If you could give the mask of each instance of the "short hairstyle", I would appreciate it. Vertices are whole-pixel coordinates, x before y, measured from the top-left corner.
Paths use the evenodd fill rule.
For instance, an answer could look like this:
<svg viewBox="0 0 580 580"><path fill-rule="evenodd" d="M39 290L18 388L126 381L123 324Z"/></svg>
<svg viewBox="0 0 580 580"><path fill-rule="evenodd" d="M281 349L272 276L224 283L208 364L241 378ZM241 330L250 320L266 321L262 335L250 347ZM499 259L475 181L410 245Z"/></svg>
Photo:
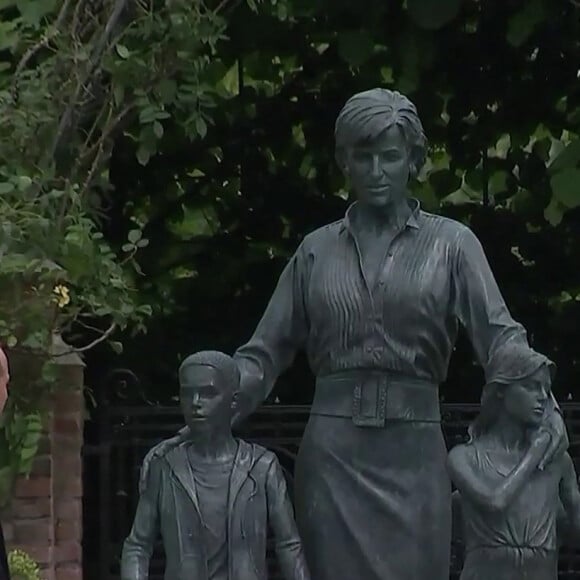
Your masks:
<svg viewBox="0 0 580 580"><path fill-rule="evenodd" d="M425 163L427 151L427 139L415 105L405 96L398 92L380 88L376 88L355 94L349 99L340 112L335 124L335 136L336 160L340 166L344 164L346 150L366 141L375 139L383 132L393 126L399 127L407 144L410 154L410 172L412 177L416 177Z"/></svg>
<svg viewBox="0 0 580 580"><path fill-rule="evenodd" d="M240 383L240 371L235 361L231 356L219 351L201 351L190 355L184 359L179 368L179 377L188 368L195 366L208 366L213 368L220 372L228 385L231 386L233 391L237 391Z"/></svg>
<svg viewBox="0 0 580 580"><path fill-rule="evenodd" d="M499 396L500 391L510 385L530 377L542 368L547 368L550 375L550 383L554 380L556 369L555 364L544 355L519 342L507 343L505 348L497 351L495 356L491 358L488 365L490 375L490 379L484 388L482 393L480 411L478 415L468 428L469 442L473 442L477 438L488 432L494 423L501 409L503 403Z"/></svg>

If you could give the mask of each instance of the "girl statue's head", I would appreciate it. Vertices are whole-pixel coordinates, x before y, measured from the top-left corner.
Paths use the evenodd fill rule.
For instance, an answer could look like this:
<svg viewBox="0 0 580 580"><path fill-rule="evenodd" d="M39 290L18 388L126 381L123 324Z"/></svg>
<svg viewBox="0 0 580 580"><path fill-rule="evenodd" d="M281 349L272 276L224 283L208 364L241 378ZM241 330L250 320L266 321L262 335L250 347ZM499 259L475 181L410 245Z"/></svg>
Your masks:
<svg viewBox="0 0 580 580"><path fill-rule="evenodd" d="M538 427L547 411L549 413L548 404L553 378L555 374L555 364L545 356L522 344L512 344L503 349L489 362L493 377L483 389L480 413L469 428L469 439L473 441L490 430L500 415L503 414L516 423L526 428Z"/></svg>

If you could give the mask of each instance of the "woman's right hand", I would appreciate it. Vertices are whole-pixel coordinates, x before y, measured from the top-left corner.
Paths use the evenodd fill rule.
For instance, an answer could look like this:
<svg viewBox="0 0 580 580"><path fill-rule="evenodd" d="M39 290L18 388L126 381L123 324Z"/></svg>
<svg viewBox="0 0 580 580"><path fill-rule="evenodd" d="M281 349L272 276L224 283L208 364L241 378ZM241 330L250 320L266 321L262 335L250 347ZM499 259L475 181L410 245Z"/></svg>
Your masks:
<svg viewBox="0 0 580 580"><path fill-rule="evenodd" d="M532 432L530 446L535 450L544 452L550 444L552 440L552 435L549 429L542 425L537 429Z"/></svg>
<svg viewBox="0 0 580 580"><path fill-rule="evenodd" d="M539 426L531 430L529 435L530 439L530 451L542 459L554 440L555 436L550 423L545 416Z"/></svg>

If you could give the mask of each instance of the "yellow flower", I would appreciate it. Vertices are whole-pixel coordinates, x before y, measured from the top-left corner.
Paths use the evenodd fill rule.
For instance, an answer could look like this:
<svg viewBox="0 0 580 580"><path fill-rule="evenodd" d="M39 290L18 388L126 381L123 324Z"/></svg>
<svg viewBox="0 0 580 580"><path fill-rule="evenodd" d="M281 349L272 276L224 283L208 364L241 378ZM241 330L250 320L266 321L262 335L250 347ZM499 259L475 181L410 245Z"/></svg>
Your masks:
<svg viewBox="0 0 580 580"><path fill-rule="evenodd" d="M53 298L59 308L63 308L70 303L70 291L66 286L62 285L58 285L54 287L53 292L55 295Z"/></svg>

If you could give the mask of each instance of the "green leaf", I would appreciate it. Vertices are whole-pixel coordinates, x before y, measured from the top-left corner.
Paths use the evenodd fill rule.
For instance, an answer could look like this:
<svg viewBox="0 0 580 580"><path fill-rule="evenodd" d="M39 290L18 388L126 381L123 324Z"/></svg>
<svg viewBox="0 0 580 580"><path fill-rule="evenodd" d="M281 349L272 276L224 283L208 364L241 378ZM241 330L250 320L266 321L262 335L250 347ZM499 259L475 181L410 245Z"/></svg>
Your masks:
<svg viewBox="0 0 580 580"><path fill-rule="evenodd" d="M566 169L554 175L553 175L550 181L554 197L557 202L566 208L570 209L580 207L580 169Z"/></svg>
<svg viewBox="0 0 580 580"><path fill-rule="evenodd" d="M130 53L127 47L121 44L117 44L115 48L118 55L123 59L128 59L130 55Z"/></svg>
<svg viewBox="0 0 580 580"><path fill-rule="evenodd" d="M372 55L374 51L374 43L370 35L362 31L347 31L339 34L338 41L338 52L340 56L345 62L354 67L358 67L365 63Z"/></svg>
<svg viewBox="0 0 580 580"><path fill-rule="evenodd" d="M153 131L155 135L159 140L163 137L164 131L163 125L158 121L154 121L153 126Z"/></svg>
<svg viewBox="0 0 580 580"><path fill-rule="evenodd" d="M507 39L510 44L515 47L519 47L524 44L533 33L536 28L542 21L545 15L545 9L543 0L529 0L523 4L524 8L510 19L508 26Z"/></svg>
<svg viewBox="0 0 580 580"><path fill-rule="evenodd" d="M150 159L150 152L147 148L142 145L138 148L136 155L138 161L140 165L145 166L147 165Z"/></svg>
<svg viewBox="0 0 580 580"><path fill-rule="evenodd" d="M395 87L400 91L406 94L412 93L416 90L419 83L421 66L424 64L425 52L419 46L419 36L416 31L405 30L398 40L398 51L400 55L401 63L401 68L399 76L396 80Z"/></svg>
<svg viewBox="0 0 580 580"><path fill-rule="evenodd" d="M539 200L526 189L520 189L510 198L509 205L510 209L516 214L521 214L523 215L544 210L544 206L537 208Z"/></svg>
<svg viewBox="0 0 580 580"><path fill-rule="evenodd" d="M544 217L549 224L556 228L561 222L564 214L564 208L559 204L557 200L553 198L549 204L544 211Z"/></svg>
<svg viewBox="0 0 580 580"><path fill-rule="evenodd" d="M386 66L381 68L380 72L382 81L386 84L390 85L394 82L393 71L392 67L386 67Z"/></svg>
<svg viewBox="0 0 580 580"><path fill-rule="evenodd" d="M29 188L32 184L32 180L29 176L23 175L22 175L17 178L19 191L24 191Z"/></svg>
<svg viewBox="0 0 580 580"><path fill-rule="evenodd" d="M118 106L122 104L124 100L125 93L125 89L123 85L115 84L113 88L113 95L115 103Z"/></svg>
<svg viewBox="0 0 580 580"><path fill-rule="evenodd" d="M451 21L458 15L461 4L461 0L407 0L407 8L410 16L417 25L428 30L435 30L440 28Z"/></svg>
<svg viewBox="0 0 580 580"><path fill-rule="evenodd" d="M141 230L135 229L129 231L128 235L128 239L131 243L135 244L141 239L142 235L142 234Z"/></svg>
<svg viewBox="0 0 580 580"><path fill-rule="evenodd" d="M17 0L16 4L22 16L24 22L36 28L40 25L41 21L48 16L56 8L56 0Z"/></svg>
<svg viewBox="0 0 580 580"><path fill-rule="evenodd" d="M283 2L279 2L277 6L277 14L279 21L283 21L287 20L288 16L288 9L287 5Z"/></svg>
<svg viewBox="0 0 580 580"><path fill-rule="evenodd" d="M157 118L159 112L157 108L154 106L149 105L140 111L139 118L139 122L142 124L146 124L153 123Z"/></svg>
<svg viewBox="0 0 580 580"><path fill-rule="evenodd" d="M209 236L213 235L219 224L217 214L212 205L201 208L189 208L183 205L183 220L168 223L168 229L182 240L186 240L199 236Z"/></svg>
<svg viewBox="0 0 580 580"><path fill-rule="evenodd" d="M227 94L234 96L238 94L239 90L239 71L238 64L236 61L233 66L229 69L221 80L219 84L223 87Z"/></svg>
<svg viewBox="0 0 580 580"><path fill-rule="evenodd" d="M0 194L6 194L11 192L15 189L13 184L8 182L4 182L0 183Z"/></svg>
<svg viewBox="0 0 580 580"><path fill-rule="evenodd" d="M461 188L442 199L440 203L447 205L455 205L462 206L460 205L480 204L480 196L475 195L474 193L464 188Z"/></svg>
<svg viewBox="0 0 580 580"><path fill-rule="evenodd" d="M553 160L550 164L549 169L550 173L555 173L565 169L576 167L580 162L580 139L578 138L569 143Z"/></svg>
<svg viewBox="0 0 580 580"><path fill-rule="evenodd" d="M153 312L152 306L148 304L144 304L137 307L137 312L146 316L151 316Z"/></svg>
<svg viewBox="0 0 580 580"><path fill-rule="evenodd" d="M196 120L195 124L196 130L198 134L202 139L206 136L207 132L207 125L203 117L199 116Z"/></svg>
<svg viewBox="0 0 580 580"><path fill-rule="evenodd" d="M533 153L539 158L546 163L549 161L549 154L552 147L552 140L548 137L544 138L536 141L532 148Z"/></svg>
<svg viewBox="0 0 580 580"><path fill-rule="evenodd" d="M430 212L436 212L440 206L440 202L435 193L432 186L429 182L420 182L415 180L410 186L413 196L421 202L421 206L426 210Z"/></svg>
<svg viewBox="0 0 580 580"><path fill-rule="evenodd" d="M465 177L465 183L467 187L471 189L472 192L480 194L483 192L483 173L481 169L477 168L466 172Z"/></svg>
<svg viewBox="0 0 580 580"><path fill-rule="evenodd" d="M121 355L123 352L123 346L121 342L115 341L110 341L109 344L114 352L118 355Z"/></svg>
<svg viewBox="0 0 580 580"><path fill-rule="evenodd" d="M448 169L444 169L442 170L433 172L429 176L428 180L433 189L434 193L440 198L446 196L455 191L461 186L461 179L452 171Z"/></svg>
<svg viewBox="0 0 580 580"><path fill-rule="evenodd" d="M163 104L169 104L173 103L177 94L177 83L170 79L164 79L159 82L156 91Z"/></svg>
<svg viewBox="0 0 580 580"><path fill-rule="evenodd" d="M489 193L494 196L503 193L507 191L508 187L508 180L509 176L507 172L503 170L499 170L492 174L489 180Z"/></svg>

